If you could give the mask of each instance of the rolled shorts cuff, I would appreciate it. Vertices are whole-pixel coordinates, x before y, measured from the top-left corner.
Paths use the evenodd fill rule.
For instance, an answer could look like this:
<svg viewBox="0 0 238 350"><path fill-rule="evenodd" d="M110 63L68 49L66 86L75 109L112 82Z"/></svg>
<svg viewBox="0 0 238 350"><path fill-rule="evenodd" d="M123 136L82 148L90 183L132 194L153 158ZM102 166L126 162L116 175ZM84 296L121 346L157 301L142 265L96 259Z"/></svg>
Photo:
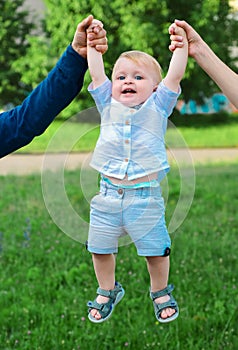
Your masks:
<svg viewBox="0 0 238 350"><path fill-rule="evenodd" d="M103 248L95 247L88 245L87 248L87 250L91 253L103 255L104 254L117 254L118 252L118 248Z"/></svg>
<svg viewBox="0 0 238 350"><path fill-rule="evenodd" d="M170 255L171 249L170 247L166 247L165 249L155 248L157 249L137 249L137 252L139 256L150 257L157 256L161 257L165 257Z"/></svg>

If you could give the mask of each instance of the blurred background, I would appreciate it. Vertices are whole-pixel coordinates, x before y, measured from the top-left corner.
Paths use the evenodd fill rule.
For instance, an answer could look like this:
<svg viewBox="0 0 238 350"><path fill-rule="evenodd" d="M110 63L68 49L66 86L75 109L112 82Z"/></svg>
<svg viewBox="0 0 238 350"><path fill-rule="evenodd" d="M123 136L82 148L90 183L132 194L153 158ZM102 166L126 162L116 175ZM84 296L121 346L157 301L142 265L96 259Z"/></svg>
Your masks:
<svg viewBox="0 0 238 350"><path fill-rule="evenodd" d="M152 1L138 0L106 2L102 0L62 0L0 0L0 18L1 22L0 35L1 44L0 53L0 77L1 81L0 94L0 106L1 110L8 109L22 101L29 93L47 74L55 64L67 45L71 42L78 22L91 13L103 22L106 29L109 42L109 50L104 56L107 74L110 75L113 64L120 53L125 50L136 49L146 51L157 59L166 73L171 55L168 49L169 42L168 27L175 18L184 19L192 25L213 49L219 57L233 69L237 70L238 51L237 53L238 31L238 1L220 0L193 0L189 1L183 0L150 0ZM182 82L182 94L177 109L183 114L206 113L214 113L224 110L232 113L234 109L212 81L198 66L191 58L187 67L185 76ZM61 113L60 118L67 118L93 105L92 100L86 90L90 78L87 74L84 89L80 94L80 98L76 99L69 107Z"/></svg>

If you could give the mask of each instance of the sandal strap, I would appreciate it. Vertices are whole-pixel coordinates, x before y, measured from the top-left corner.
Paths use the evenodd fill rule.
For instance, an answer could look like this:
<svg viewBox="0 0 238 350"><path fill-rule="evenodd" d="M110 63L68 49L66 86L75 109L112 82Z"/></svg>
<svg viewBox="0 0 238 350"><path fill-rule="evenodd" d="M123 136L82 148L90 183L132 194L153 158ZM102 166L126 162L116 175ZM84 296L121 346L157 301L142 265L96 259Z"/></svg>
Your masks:
<svg viewBox="0 0 238 350"><path fill-rule="evenodd" d="M169 285L165 288L159 291L154 292L150 292L151 299L154 300L157 298L167 295L171 295L170 294L174 289L174 285L171 284Z"/></svg>
<svg viewBox="0 0 238 350"><path fill-rule="evenodd" d="M98 310L103 319L105 317L110 313L110 312L112 308L112 305L115 301L118 293L122 291L123 289L120 283L116 282L115 284L115 288L112 290L106 290L99 288L97 290L97 294L104 296L109 298L109 301L105 303L98 303L96 300L87 302L87 306L89 307L89 311L93 309L94 309Z"/></svg>
<svg viewBox="0 0 238 350"><path fill-rule="evenodd" d="M163 310L167 308L171 308L176 310L177 312L178 306L176 300L172 297L174 296L170 296L170 300L167 301L167 302L156 304L158 303L154 303L154 307L156 308L156 312L157 312L159 316Z"/></svg>
<svg viewBox="0 0 238 350"><path fill-rule="evenodd" d="M93 301L89 301L87 304L87 306L91 309L89 310L94 309L95 309L99 311L102 316L105 314L107 314L111 307L112 302L110 299L109 302L100 304L95 300Z"/></svg>
<svg viewBox="0 0 238 350"><path fill-rule="evenodd" d="M106 290L102 289L99 287L97 290L97 294L105 297L109 297L109 299L111 294L110 290Z"/></svg>
<svg viewBox="0 0 238 350"><path fill-rule="evenodd" d="M100 288L100 286L97 290L97 294L102 296L107 297L113 300L114 301L119 291L121 291L122 287L120 284L121 283L115 282L115 288L111 290L106 290Z"/></svg>

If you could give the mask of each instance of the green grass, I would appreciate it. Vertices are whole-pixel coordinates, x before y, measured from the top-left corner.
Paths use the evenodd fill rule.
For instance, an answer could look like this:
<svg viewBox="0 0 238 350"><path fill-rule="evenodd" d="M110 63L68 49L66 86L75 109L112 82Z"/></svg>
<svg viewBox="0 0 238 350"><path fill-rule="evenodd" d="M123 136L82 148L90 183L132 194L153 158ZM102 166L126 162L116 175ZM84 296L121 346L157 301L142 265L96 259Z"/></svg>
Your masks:
<svg viewBox="0 0 238 350"><path fill-rule="evenodd" d="M154 316L152 303L148 295L149 281L144 259L138 256L132 245L121 247L117 259L117 277L126 289L126 294L108 322L96 326L87 320L87 300L94 298L97 285L92 266L90 255L83 246L66 235L53 223L45 207L42 196L40 176L0 177L1 198L0 203L0 258L1 262L0 283L0 322L1 326L0 343L2 350L18 349L23 350L119 350L123 349L140 350L154 349L167 350L236 350L238 346L237 324L238 320L237 230L238 216L238 194L237 179L238 165L225 165L207 166L196 168L196 190L192 206L186 219L178 230L172 234L172 247L170 281L175 284L174 294L180 305L180 317L175 321L166 325L158 324ZM79 187L79 171L65 173L65 188L70 201L77 212L87 221L89 204ZM167 208L167 220L171 217L179 196L179 177L177 169L172 169L168 177L170 193ZM78 227L79 232L83 229Z"/></svg>
<svg viewBox="0 0 238 350"><path fill-rule="evenodd" d="M237 121L237 125L233 124L234 125L227 125L219 126L215 125L212 127L206 128L208 127L195 128L197 127L177 127L187 145L191 148L221 148L238 147L238 137L237 139L238 131L238 119ZM166 138L167 138L167 141L171 147L175 147L179 146L179 142L176 141L175 134L176 136L175 130L171 129L173 130L168 130ZM175 138L176 142L173 142Z"/></svg>
<svg viewBox="0 0 238 350"><path fill-rule="evenodd" d="M209 117L207 116L177 116L171 120L178 126L176 128L172 127L168 128L166 139L167 144L171 147L183 147L187 144L190 148L219 147L238 147L238 115L233 115L229 117L224 115L221 120L216 116ZM48 128L43 135L35 138L31 144L24 147L17 152L26 153L44 153L51 141L50 152L70 151L79 152L85 152L92 151L95 145L99 132L99 128L97 123L73 122L63 122L59 120L55 120Z"/></svg>
<svg viewBox="0 0 238 350"><path fill-rule="evenodd" d="M44 153L49 145L50 142L54 142L50 149L51 152L58 152L71 151L72 149L76 152L85 152L89 151L93 149L99 134L99 129L97 124L82 123L70 122L65 122L57 120L53 122L43 134L37 137L28 145L22 148L16 152L25 153Z"/></svg>

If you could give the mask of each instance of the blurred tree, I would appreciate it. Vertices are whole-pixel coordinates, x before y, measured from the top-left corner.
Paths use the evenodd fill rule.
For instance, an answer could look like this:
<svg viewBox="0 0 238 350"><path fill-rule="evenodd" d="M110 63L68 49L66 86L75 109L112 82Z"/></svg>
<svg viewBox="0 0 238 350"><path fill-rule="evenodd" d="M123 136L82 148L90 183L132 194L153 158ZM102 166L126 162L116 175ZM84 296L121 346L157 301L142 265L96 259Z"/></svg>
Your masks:
<svg viewBox="0 0 238 350"><path fill-rule="evenodd" d="M13 64L18 57L25 56L29 44L26 39L26 37L30 31L34 28L34 24L29 21L28 15L29 13L21 8L25 0L0 0L0 21L1 25L0 30L0 83L0 107L8 103L19 103L26 95L26 91L32 87L23 85L21 78L21 72L15 71L13 68Z"/></svg>
<svg viewBox="0 0 238 350"><path fill-rule="evenodd" d="M167 0L167 4L170 16L170 18L175 18L184 19L193 26L208 44L221 59L234 70L238 70L236 65L238 58L232 55L232 48L237 47L238 41L238 23L236 14L232 12L229 0L190 0L190 2L183 0L174 1L172 0ZM181 84L185 100L193 99L201 103L205 97L210 97L214 92L218 92L219 90L215 84L197 64L191 59L189 59L186 77Z"/></svg>
<svg viewBox="0 0 238 350"><path fill-rule="evenodd" d="M228 0L184 0L152 0L148 1L144 0L115 0L109 3L102 0L44 0L47 9L44 26L45 37L29 38L31 46L26 57L16 62L15 67L20 71L24 71L22 82L33 87L45 76L47 71L52 68L61 53L72 40L78 22L91 13L97 18L102 20L107 31L109 50L104 56L106 71L109 77L115 60L122 51L133 49L143 50L154 56L160 63L166 74L171 56L168 49L169 41L168 28L171 22L176 18L184 19L194 26L218 55L234 69L234 64L231 54L231 47L237 44L238 36L233 34L238 32L238 23L232 15ZM189 60L188 67L182 84L183 92L183 97L187 100L191 98L199 100L219 90L215 85L197 65L193 60ZM76 99L61 115L67 117L94 104L86 90L90 80L89 75L86 75L84 88L80 94L80 98Z"/></svg>

